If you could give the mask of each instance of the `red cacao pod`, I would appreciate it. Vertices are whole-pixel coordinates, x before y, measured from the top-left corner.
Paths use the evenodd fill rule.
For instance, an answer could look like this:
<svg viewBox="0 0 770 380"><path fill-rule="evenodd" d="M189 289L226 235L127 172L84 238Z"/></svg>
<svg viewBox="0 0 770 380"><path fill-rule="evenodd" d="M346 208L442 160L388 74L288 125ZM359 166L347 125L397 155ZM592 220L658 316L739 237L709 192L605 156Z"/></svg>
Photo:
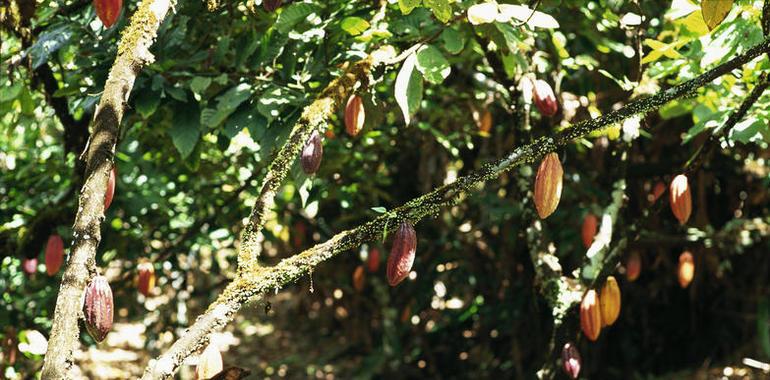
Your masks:
<svg viewBox="0 0 770 380"><path fill-rule="evenodd" d="M313 131L310 137L306 143L301 154L301 164L303 171L307 174L312 174L316 173L320 166L323 152L321 137L317 131Z"/></svg>
<svg viewBox="0 0 770 380"><path fill-rule="evenodd" d="M682 225L686 223L691 215L692 207L692 203L690 190L688 180L684 174L679 174L671 182L669 190L670 194L669 196L671 209L674 215Z"/></svg>
<svg viewBox="0 0 770 380"><path fill-rule="evenodd" d="M555 211L559 203L562 189L563 170L559 159L557 153L548 153L544 158L538 169L535 181L534 192L534 200L537 211L541 219L545 219Z"/></svg>
<svg viewBox="0 0 770 380"><path fill-rule="evenodd" d="M294 227L291 234L293 243L294 249L298 249L302 247L307 233L305 224L301 221L299 221L294 224Z"/></svg>
<svg viewBox="0 0 770 380"><path fill-rule="evenodd" d="M601 290L600 299L602 326L610 326L616 321L619 315L621 307L621 293L617 281L613 276L609 276L606 280Z"/></svg>
<svg viewBox="0 0 770 380"><path fill-rule="evenodd" d="M196 365L195 378L197 380L207 380L212 378L223 371L223 362L221 354L217 348L213 345L209 344L199 357L197 367Z"/></svg>
<svg viewBox="0 0 770 380"><path fill-rule="evenodd" d="M344 117L346 132L351 136L355 136L360 132L364 125L365 121L365 111L362 99L357 95L351 95L347 102L345 110Z"/></svg>
<svg viewBox="0 0 770 380"><path fill-rule="evenodd" d="M113 166L113 168L110 172L106 191L105 196L104 207L105 213L111 204L114 196L115 191L116 179L116 170Z"/></svg>
<svg viewBox="0 0 770 380"><path fill-rule="evenodd" d="M120 15L122 7L122 0L93 0L93 5L95 9L97 15L106 28L111 27L118 19Z"/></svg>
<svg viewBox="0 0 770 380"><path fill-rule="evenodd" d="M141 262L137 267L138 272L138 276L137 287L139 292L146 297L149 297L153 290L155 286L156 280L155 274L154 267L151 262Z"/></svg>
<svg viewBox="0 0 770 380"><path fill-rule="evenodd" d="M263 6L266 12L273 12L279 8L282 4L282 0L263 0Z"/></svg>
<svg viewBox="0 0 770 380"><path fill-rule="evenodd" d="M45 261L47 274L50 276L56 275L60 269L64 259L64 244L62 238L57 234L52 234L48 240L45 252Z"/></svg>
<svg viewBox="0 0 770 380"><path fill-rule="evenodd" d="M664 183L660 181L658 181L654 186L652 192L648 198L651 201L649 202L654 204L664 193L666 189L666 187Z"/></svg>
<svg viewBox="0 0 770 380"><path fill-rule="evenodd" d="M367 266L370 273L374 273L377 272L380 264L380 253L379 248L373 247L368 252L367 262Z"/></svg>
<svg viewBox="0 0 770 380"><path fill-rule="evenodd" d="M493 120L491 112L489 110L485 109L482 114L479 121L479 126L478 124L479 129L482 134L488 134L490 131L493 124Z"/></svg>
<svg viewBox="0 0 770 380"><path fill-rule="evenodd" d="M388 258L386 274L390 286L395 286L405 279L408 275L410 271L414 261L416 250L416 232L410 222L402 222L395 235L392 248Z"/></svg>
<svg viewBox="0 0 770 380"><path fill-rule="evenodd" d="M558 103L554 93L550 85L546 82L542 80L536 80L533 89L533 99L537 108L542 115L550 117L556 114L558 110Z"/></svg>
<svg viewBox="0 0 770 380"><path fill-rule="evenodd" d="M34 274L36 272L38 263L38 259L36 258L25 258L22 262L22 268L24 272L30 275Z"/></svg>
<svg viewBox="0 0 770 380"><path fill-rule="evenodd" d="M356 291L360 293L364 289L365 283L365 271L364 267L359 265L354 271L353 276L353 286Z"/></svg>
<svg viewBox="0 0 770 380"><path fill-rule="evenodd" d="M596 341L600 334L602 326L600 301L598 293L591 288L584 296L580 306L580 319L581 329L588 339L592 341Z"/></svg>
<svg viewBox="0 0 770 380"><path fill-rule="evenodd" d="M642 260L640 255L638 251L632 251L627 259L626 264L626 273L627 279L631 282L635 281L640 276L642 265Z"/></svg>
<svg viewBox="0 0 770 380"><path fill-rule="evenodd" d="M566 343L562 350L562 363L565 373L573 379L577 379L579 375L582 361L579 352L573 343Z"/></svg>
<svg viewBox="0 0 770 380"><path fill-rule="evenodd" d="M85 323L88 333L98 342L102 342L112 327L114 307L112 292L107 280L104 276L98 275L91 280L85 291L84 309Z"/></svg>
<svg viewBox="0 0 770 380"><path fill-rule="evenodd" d="M597 217L589 213L584 217L583 226L582 224L581 234L583 242L585 249L590 247L597 232L598 225L598 221Z"/></svg>
<svg viewBox="0 0 770 380"><path fill-rule="evenodd" d="M678 280L681 287L684 288L688 287L694 277L695 269L695 264L693 255L689 251L685 251L679 255L678 274Z"/></svg>

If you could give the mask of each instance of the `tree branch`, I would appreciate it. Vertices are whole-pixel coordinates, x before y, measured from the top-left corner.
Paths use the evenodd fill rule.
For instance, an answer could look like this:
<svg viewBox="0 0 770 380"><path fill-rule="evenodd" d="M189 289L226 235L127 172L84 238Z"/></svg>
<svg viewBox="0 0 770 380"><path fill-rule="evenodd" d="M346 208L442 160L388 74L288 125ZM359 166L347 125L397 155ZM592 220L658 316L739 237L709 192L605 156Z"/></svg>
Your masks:
<svg viewBox="0 0 770 380"><path fill-rule="evenodd" d="M116 59L111 69L93 121L93 131L83 155L86 161L85 180L79 196L79 206L73 228L73 241L70 255L58 294L52 328L42 372L42 379L61 379L71 377L69 371L73 363L72 355L78 343L79 333L78 319L81 313L83 291L90 278L95 272L95 253L101 237L100 227L104 217L104 199L122 118L127 100L135 79L143 66L153 61L149 48L155 39L158 27L172 5L171 0L144 0L139 6L121 39Z"/></svg>

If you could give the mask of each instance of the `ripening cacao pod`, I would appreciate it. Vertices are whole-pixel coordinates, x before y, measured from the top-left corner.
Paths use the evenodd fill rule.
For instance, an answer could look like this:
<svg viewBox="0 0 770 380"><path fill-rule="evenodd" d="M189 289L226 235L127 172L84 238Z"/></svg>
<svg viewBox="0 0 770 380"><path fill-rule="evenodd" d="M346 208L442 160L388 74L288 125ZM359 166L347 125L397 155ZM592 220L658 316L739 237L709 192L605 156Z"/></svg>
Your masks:
<svg viewBox="0 0 770 380"><path fill-rule="evenodd" d="M84 307L85 323L88 333L98 342L102 342L112 327L114 307L112 292L107 280L104 276L98 275L92 279L90 283L86 288L85 292Z"/></svg>
<svg viewBox="0 0 770 380"><path fill-rule="evenodd" d="M199 357L197 367L196 365L195 378L197 380L206 380L212 378L223 371L223 362L221 354L217 348L213 345L209 344Z"/></svg>
<svg viewBox="0 0 770 380"><path fill-rule="evenodd" d="M583 242L585 248L589 248L591 245L597 232L598 224L597 217L590 213L585 216L581 230L581 234Z"/></svg>
<svg viewBox="0 0 770 380"><path fill-rule="evenodd" d="M154 267L151 262L141 262L137 267L138 272L138 276L137 287L139 292L146 297L149 297L153 290L155 286L156 280L155 274Z"/></svg>
<svg viewBox="0 0 770 380"><path fill-rule="evenodd" d="M25 273L30 274L30 275L35 273L37 269L38 262L38 258L25 258L22 262L22 268Z"/></svg>
<svg viewBox="0 0 770 380"><path fill-rule="evenodd" d="M374 273L377 272L380 264L380 253L379 248L373 247L368 252L367 262L367 266L370 273Z"/></svg>
<svg viewBox="0 0 770 380"><path fill-rule="evenodd" d="M654 203L662 196L666 189L666 187L664 183L660 181L658 181L654 186L652 192L648 198L650 201L650 203Z"/></svg>
<svg viewBox="0 0 770 380"><path fill-rule="evenodd" d="M365 270L363 266L359 265L354 271L353 276L353 286L356 291L360 293L364 289L365 283Z"/></svg>
<svg viewBox="0 0 770 380"><path fill-rule="evenodd" d="M263 0L263 6L266 12L273 12L279 8L282 4L282 0Z"/></svg>
<svg viewBox="0 0 770 380"><path fill-rule="evenodd" d="M409 222L402 222L395 235L392 248L387 263L387 278L390 286L395 286L405 279L408 275L410 271L414 261L416 250L416 232L413 227Z"/></svg>
<svg viewBox="0 0 770 380"><path fill-rule="evenodd" d="M479 121L479 129L482 134L487 134L490 132L493 122L492 114L489 110L485 109L482 114Z"/></svg>
<svg viewBox="0 0 770 380"><path fill-rule="evenodd" d="M314 130L303 148L301 155L301 164L303 171L307 174L312 174L316 173L320 166L323 150L321 138L318 132Z"/></svg>
<svg viewBox="0 0 770 380"><path fill-rule="evenodd" d="M344 117L346 132L351 136L355 136L360 132L364 125L365 121L365 111L362 99L359 95L351 95L347 102L345 110Z"/></svg>
<svg viewBox="0 0 770 380"><path fill-rule="evenodd" d="M595 290L591 289L584 296L580 306L580 319L581 329L588 339L592 341L596 341L600 334L602 326L600 301L599 296Z"/></svg>
<svg viewBox="0 0 770 380"><path fill-rule="evenodd" d="M534 200L537 211L541 219L545 219L555 211L559 203L562 189L563 170L559 159L557 153L548 153L544 158L539 167L536 175L534 191Z"/></svg>
<svg viewBox="0 0 770 380"><path fill-rule="evenodd" d="M642 262L640 254L636 251L632 251L627 259L626 264L626 273L627 279L631 282L635 281L639 277L641 272Z"/></svg>
<svg viewBox="0 0 770 380"><path fill-rule="evenodd" d="M62 238L57 234L52 234L48 240L45 252L45 257L46 271L49 276L55 276L59 271L64 259L64 244Z"/></svg>
<svg viewBox="0 0 770 380"><path fill-rule="evenodd" d="M690 284L694 277L695 269L695 265L693 255L689 251L685 251L679 256L678 273L678 279L679 283L682 288L686 288Z"/></svg>
<svg viewBox="0 0 770 380"><path fill-rule="evenodd" d="M606 280L604 285L601 290L600 299L602 326L610 326L616 321L619 315L621 307L621 296L618 284L616 280L613 276L609 276Z"/></svg>
<svg viewBox="0 0 770 380"><path fill-rule="evenodd" d="M291 235L292 235L292 238L294 249L299 249L303 245L306 235L306 228L305 224L301 221L297 221L294 225Z"/></svg>
<svg viewBox="0 0 770 380"><path fill-rule="evenodd" d="M110 172L106 191L105 196L104 207L105 213L111 204L114 196L116 181L116 170L113 166L113 168Z"/></svg>
<svg viewBox="0 0 770 380"><path fill-rule="evenodd" d="M674 215L683 226L688 220L692 210L692 203L690 190L688 180L686 176L682 174L675 177L671 182L669 190L670 194L669 196L671 209Z"/></svg>
<svg viewBox="0 0 770 380"><path fill-rule="evenodd" d="M581 367L581 357L578 350L573 343L566 343L563 348L562 353L562 360L563 368L567 375L573 379L577 379L579 375Z"/></svg>
<svg viewBox="0 0 770 380"><path fill-rule="evenodd" d="M537 108L542 115L550 117L556 114L558 110L558 103L554 93L550 85L543 80L537 80L534 82L533 93L532 93L534 102Z"/></svg>
<svg viewBox="0 0 770 380"><path fill-rule="evenodd" d="M106 28L111 27L118 19L120 15L122 7L122 0L93 0L93 5L95 9L97 15Z"/></svg>
<svg viewBox="0 0 770 380"><path fill-rule="evenodd" d="M411 305L407 305L402 311L400 318L401 323L406 323L411 319L412 315Z"/></svg>

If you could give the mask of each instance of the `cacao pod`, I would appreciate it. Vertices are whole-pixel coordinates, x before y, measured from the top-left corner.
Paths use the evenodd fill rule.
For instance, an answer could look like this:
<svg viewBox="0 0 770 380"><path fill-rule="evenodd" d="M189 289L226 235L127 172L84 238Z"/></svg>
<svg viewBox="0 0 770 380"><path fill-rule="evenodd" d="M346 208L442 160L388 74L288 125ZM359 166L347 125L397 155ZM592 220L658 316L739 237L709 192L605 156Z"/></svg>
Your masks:
<svg viewBox="0 0 770 380"><path fill-rule="evenodd" d="M46 271L49 276L55 276L59 271L64 259L64 244L62 238L57 234L52 234L48 240L45 252L45 257Z"/></svg>
<svg viewBox="0 0 770 380"><path fill-rule="evenodd" d="M675 177L671 182L669 190L670 192L670 204L672 212L682 225L686 223L690 216L692 208L691 194L687 177L681 173Z"/></svg>
<svg viewBox="0 0 770 380"><path fill-rule="evenodd" d="M592 341L596 341L600 334L602 326L600 301L599 296L595 290L591 289L584 296L580 306L580 319L581 329L588 339Z"/></svg>
<svg viewBox="0 0 770 380"><path fill-rule="evenodd" d="M544 219L551 215L556 209L559 203L562 189L563 170L559 159L557 153L548 153L544 158L539 167L536 175L534 191L534 200L537 211L540 218Z"/></svg>
<svg viewBox="0 0 770 380"><path fill-rule="evenodd" d="M682 288L686 288L690 284L694 277L695 269L694 257L689 251L685 251L679 256L678 273L678 279L679 283Z"/></svg>
<svg viewBox="0 0 770 380"><path fill-rule="evenodd" d="M540 113L545 116L550 117L556 114L558 110L558 102L550 85L543 80L536 80L533 89L533 99L536 106Z"/></svg>
<svg viewBox="0 0 770 380"><path fill-rule="evenodd" d="M654 203L662 196L666 189L666 187L664 183L660 181L659 181L654 185L653 190L649 197L650 203Z"/></svg>
<svg viewBox="0 0 770 380"><path fill-rule="evenodd" d="M395 286L405 279L408 275L410 271L414 261L416 250L416 232L411 224L406 222L402 222L395 235L392 248L388 258L386 274L390 286Z"/></svg>
<svg viewBox="0 0 770 380"><path fill-rule="evenodd" d="M368 253L367 262L367 266L370 273L374 273L377 272L380 264L380 253L378 248L372 247Z"/></svg>
<svg viewBox="0 0 770 380"><path fill-rule="evenodd" d="M30 275L35 273L37 269L38 262L38 258L25 258L22 262L22 268L25 273L30 274Z"/></svg>
<svg viewBox="0 0 770 380"><path fill-rule="evenodd" d="M573 379L577 379L579 375L581 367L581 357L577 349L573 343L566 343L563 348L562 353L562 360L563 368L567 375Z"/></svg>
<svg viewBox="0 0 770 380"><path fill-rule="evenodd" d="M631 282L635 281L639 277L641 272L642 262L640 254L636 251L632 251L629 256L626 262L626 273L627 279Z"/></svg>
<svg viewBox="0 0 770 380"><path fill-rule="evenodd" d="M105 213L111 204L114 196L116 181L116 170L113 166L113 168L110 172L108 183L105 195L104 207Z"/></svg>
<svg viewBox="0 0 770 380"><path fill-rule="evenodd" d="M323 150L321 138L318 132L314 130L303 148L301 155L301 165L304 172L309 175L316 173L320 166Z"/></svg>
<svg viewBox="0 0 770 380"><path fill-rule="evenodd" d="M93 0L93 5L95 9L97 15L106 28L110 28L118 19L120 15L122 7L122 0Z"/></svg>
<svg viewBox="0 0 770 380"><path fill-rule="evenodd" d="M597 232L598 224L597 217L590 213L585 216L582 227L581 234L583 242L585 248L589 248L591 245Z"/></svg>
<svg viewBox="0 0 770 380"><path fill-rule="evenodd" d="M301 248L304 242L306 235L306 225L301 221L299 221L294 224L292 235L293 245L295 249Z"/></svg>
<svg viewBox="0 0 770 380"><path fill-rule="evenodd" d="M613 276L609 276L606 280L604 285L601 290L600 299L602 326L610 326L616 321L619 315L621 307L621 296L618 284L616 280Z"/></svg>
<svg viewBox="0 0 770 380"><path fill-rule="evenodd" d="M197 367L196 365L195 378L197 380L207 380L212 378L223 371L223 362L221 354L217 348L213 345L209 344L199 357Z"/></svg>
<svg viewBox="0 0 770 380"><path fill-rule="evenodd" d="M279 8L282 4L282 0L263 0L263 6L266 12L271 13L269 12L273 12Z"/></svg>
<svg viewBox="0 0 770 380"><path fill-rule="evenodd" d="M114 307L112 292L107 280L104 276L98 275L91 280L85 291L84 309L85 323L88 333L98 342L102 342L112 327Z"/></svg>
<svg viewBox="0 0 770 380"><path fill-rule="evenodd" d="M360 132L364 125L365 121L365 111L362 99L357 95L351 95L347 102L345 110L344 117L346 132L351 136L355 136Z"/></svg>
<svg viewBox="0 0 770 380"><path fill-rule="evenodd" d="M365 270L363 266L357 266L353 274L353 286L356 291L360 293L364 288L365 284Z"/></svg>
<svg viewBox="0 0 770 380"><path fill-rule="evenodd" d="M482 134L487 134L490 132L493 122L492 114L489 110L485 109L482 114L479 123L479 129Z"/></svg>
<svg viewBox="0 0 770 380"><path fill-rule="evenodd" d="M137 266L138 274L138 280L137 287L139 292L146 297L149 297L153 290L155 286L156 279L155 275L154 266L149 262L142 262Z"/></svg>
<svg viewBox="0 0 770 380"><path fill-rule="evenodd" d="M402 311L400 318L401 323L406 323L411 319L412 315L411 305L407 305Z"/></svg>

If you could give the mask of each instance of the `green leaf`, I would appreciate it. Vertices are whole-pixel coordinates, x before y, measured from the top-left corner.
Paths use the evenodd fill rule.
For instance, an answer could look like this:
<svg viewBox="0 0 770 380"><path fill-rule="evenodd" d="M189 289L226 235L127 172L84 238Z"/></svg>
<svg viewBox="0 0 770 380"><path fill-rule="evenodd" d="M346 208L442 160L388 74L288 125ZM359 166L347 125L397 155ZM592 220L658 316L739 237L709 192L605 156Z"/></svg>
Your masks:
<svg viewBox="0 0 770 380"><path fill-rule="evenodd" d="M270 121L278 117L283 109L285 107L291 103L295 98L293 94L286 89L275 87L264 93L260 96L257 107L258 111Z"/></svg>
<svg viewBox="0 0 770 380"><path fill-rule="evenodd" d="M198 94L202 94L208 88L212 81L211 78L205 77L194 77L190 82L190 88L194 93Z"/></svg>
<svg viewBox="0 0 770 380"><path fill-rule="evenodd" d="M766 358L770 358L770 298L766 296L759 298L757 308L757 338Z"/></svg>
<svg viewBox="0 0 770 380"><path fill-rule="evenodd" d="M444 23L448 22L452 16L452 8L448 0L424 0L424 4L427 8L431 9L433 13L437 19Z"/></svg>
<svg viewBox="0 0 770 380"><path fill-rule="evenodd" d="M168 130L168 133L172 139L173 144L177 149L183 159L188 157L193 150L200 137L200 112L197 103L183 103L183 106L175 107L174 111L173 124Z"/></svg>
<svg viewBox="0 0 770 380"><path fill-rule="evenodd" d="M440 51L440 50L430 44L420 49L417 53L417 68L429 82L436 84L442 83L446 77L450 74L451 70L449 63Z"/></svg>
<svg viewBox="0 0 770 380"><path fill-rule="evenodd" d="M370 25L367 21L361 18L357 17L347 17L341 21L341 28L345 31L351 35L355 36L360 34L367 30Z"/></svg>
<svg viewBox="0 0 770 380"><path fill-rule="evenodd" d="M215 113L206 112L204 120L204 125L212 128L217 126L225 120L229 115L233 113L240 104L250 98L251 94L251 85L244 83L242 83L232 88L222 95L217 98L218 103Z"/></svg>
<svg viewBox="0 0 770 380"><path fill-rule="evenodd" d="M371 209L376 212L382 214L386 213L387 211L388 210L384 207L372 207Z"/></svg>
<svg viewBox="0 0 770 380"><path fill-rule="evenodd" d="M463 50L465 42L464 36L454 29L448 28L443 31L441 35L441 39L443 43L444 48L451 54L459 54Z"/></svg>
<svg viewBox="0 0 770 380"><path fill-rule="evenodd" d="M401 10L402 14L406 15L412 12L413 9L421 5L421 0L399 0L398 2L400 10Z"/></svg>
<svg viewBox="0 0 770 380"><path fill-rule="evenodd" d="M422 99L423 89L422 76L414 70L417 59L416 54L411 54L404 62L397 76L395 84L395 99L402 111L406 125L410 124L410 115L414 113L418 109Z"/></svg>
<svg viewBox="0 0 770 380"><path fill-rule="evenodd" d="M294 3L283 9L276 21L274 26L281 34L286 34L293 29L296 24L303 20L307 19L309 15L310 15L317 11L318 7L312 4L304 3Z"/></svg>
<svg viewBox="0 0 770 380"><path fill-rule="evenodd" d="M136 98L134 102L134 106L138 113L145 119L149 118L156 110L160 103L160 93L147 89L143 90L145 91L138 92Z"/></svg>
<svg viewBox="0 0 770 380"><path fill-rule="evenodd" d="M21 91L23 87L20 82L17 82L12 85L8 87L3 83L3 91L0 91L0 102L5 102L14 99L18 96Z"/></svg>

